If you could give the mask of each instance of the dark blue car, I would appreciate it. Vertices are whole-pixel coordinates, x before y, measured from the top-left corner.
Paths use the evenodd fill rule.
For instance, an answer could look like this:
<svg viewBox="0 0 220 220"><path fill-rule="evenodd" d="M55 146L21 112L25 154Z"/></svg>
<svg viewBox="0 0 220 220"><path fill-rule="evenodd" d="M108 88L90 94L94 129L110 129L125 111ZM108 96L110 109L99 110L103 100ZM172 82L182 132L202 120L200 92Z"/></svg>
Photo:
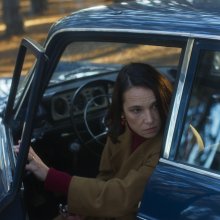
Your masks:
<svg viewBox="0 0 220 220"><path fill-rule="evenodd" d="M110 101L115 78L122 65L132 62L142 62L152 64L173 83L174 89L170 110L163 139L163 148L159 162L146 186L137 215L138 220L195 220L220 219L220 2L213 0L138 0L123 2L108 6L103 5L75 12L57 21L51 28L43 46L28 38L22 39L7 101L1 102L0 135L0 220L36 220L51 219L59 213L57 207L65 198L44 191L44 187L31 175L24 171L30 143L35 150L48 165L75 175L94 177L97 172L106 134L105 115ZM21 138L21 152L18 157L14 154L13 147Z"/></svg>

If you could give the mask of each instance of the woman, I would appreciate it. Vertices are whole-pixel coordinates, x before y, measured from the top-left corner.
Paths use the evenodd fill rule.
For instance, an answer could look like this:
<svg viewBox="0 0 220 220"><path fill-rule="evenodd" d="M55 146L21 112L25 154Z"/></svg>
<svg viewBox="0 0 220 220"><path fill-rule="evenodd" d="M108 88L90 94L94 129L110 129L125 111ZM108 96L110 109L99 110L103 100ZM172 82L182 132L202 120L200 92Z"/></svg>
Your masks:
<svg viewBox="0 0 220 220"><path fill-rule="evenodd" d="M95 178L88 178L76 176L71 177L67 174L48 167L42 161L31 148L28 155L29 164L25 168L30 171L44 183L45 189L54 192L60 192L66 195L68 207L67 215L60 216L56 219L79 219L75 216L81 216L81 219L116 219L125 220L135 219L136 214L146 183L152 172L158 162L161 149L162 136L171 97L172 87L168 80L166 79L152 67L150 65L138 63L132 63L123 67L120 71L116 80L112 100L112 104L109 111L109 131L106 145L103 152L100 164L99 175Z"/></svg>

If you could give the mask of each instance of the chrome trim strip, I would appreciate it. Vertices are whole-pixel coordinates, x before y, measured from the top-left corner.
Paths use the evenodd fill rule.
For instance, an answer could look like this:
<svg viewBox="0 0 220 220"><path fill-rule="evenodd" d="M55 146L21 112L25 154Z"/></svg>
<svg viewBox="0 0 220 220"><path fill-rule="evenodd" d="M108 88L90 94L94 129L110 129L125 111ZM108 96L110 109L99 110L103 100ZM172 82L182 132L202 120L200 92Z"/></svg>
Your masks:
<svg viewBox="0 0 220 220"><path fill-rule="evenodd" d="M206 176L215 178L220 180L220 175L215 173L210 172L205 170L203 170L199 168L193 167L189 165L182 164L177 162L172 161L162 158L160 158L159 162L167 164L178 168L193 172L199 174L204 175Z"/></svg>
<svg viewBox="0 0 220 220"><path fill-rule="evenodd" d="M47 46L51 39L56 35L60 33L69 31L76 32L86 32L84 31L91 32L115 32L120 33L118 32L124 33L122 32L129 33L150 34L161 35L166 35L191 38L211 39L216 40L220 40L220 35L199 34L195 34L187 32L164 31L154 30L149 30L131 29L121 29L117 28L113 29L109 28L66 28L57 31L52 34L46 43L45 47L46 46Z"/></svg>
<svg viewBox="0 0 220 220"><path fill-rule="evenodd" d="M184 55L183 62L180 74L180 78L178 83L176 96L174 102L173 109L171 114L171 118L167 134L165 140L165 148L163 156L164 158L168 158L170 152L172 141L174 130L176 123L178 113L180 106L180 102L182 95L185 82L186 76L188 69L190 59L192 51L193 43L194 45L194 39L188 39L188 40L185 53Z"/></svg>

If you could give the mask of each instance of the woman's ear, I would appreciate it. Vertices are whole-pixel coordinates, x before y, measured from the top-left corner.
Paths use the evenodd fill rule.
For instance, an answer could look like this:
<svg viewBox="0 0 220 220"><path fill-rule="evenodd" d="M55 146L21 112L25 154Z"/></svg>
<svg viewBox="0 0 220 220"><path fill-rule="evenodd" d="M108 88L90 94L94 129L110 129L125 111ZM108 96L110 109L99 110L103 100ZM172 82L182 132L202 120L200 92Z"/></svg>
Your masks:
<svg viewBox="0 0 220 220"><path fill-rule="evenodd" d="M124 125L125 125L126 119L124 113L122 111L121 118L121 124Z"/></svg>

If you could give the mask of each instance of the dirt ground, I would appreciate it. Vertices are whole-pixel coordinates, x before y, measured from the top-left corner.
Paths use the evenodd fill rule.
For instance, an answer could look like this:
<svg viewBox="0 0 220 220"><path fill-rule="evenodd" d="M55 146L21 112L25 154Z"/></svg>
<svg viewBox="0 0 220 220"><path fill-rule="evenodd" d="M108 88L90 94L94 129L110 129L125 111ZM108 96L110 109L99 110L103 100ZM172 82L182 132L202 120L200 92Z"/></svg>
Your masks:
<svg viewBox="0 0 220 220"><path fill-rule="evenodd" d="M13 36L9 38L5 38L1 37L4 35L5 26L2 20L2 0L0 5L0 77L8 76L12 76L13 71L18 49L20 42L23 37L27 36L31 38L40 43L44 41L47 35L49 29L52 23L53 23L61 17L65 16L71 12L83 8L103 4L109 4L112 2L109 0L48 0L48 8L46 12L39 16L32 16L30 8L30 0L20 0L20 8L24 22L25 28L25 35Z"/></svg>

